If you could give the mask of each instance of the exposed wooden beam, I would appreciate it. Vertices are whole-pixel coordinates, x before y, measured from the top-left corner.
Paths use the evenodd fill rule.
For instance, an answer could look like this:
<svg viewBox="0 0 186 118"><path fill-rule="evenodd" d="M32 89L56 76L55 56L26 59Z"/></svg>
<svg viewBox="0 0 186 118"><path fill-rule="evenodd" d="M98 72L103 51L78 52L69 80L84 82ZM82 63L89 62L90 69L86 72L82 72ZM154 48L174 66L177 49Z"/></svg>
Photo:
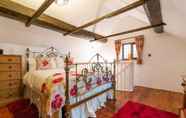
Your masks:
<svg viewBox="0 0 186 118"><path fill-rule="evenodd" d="M158 27L166 25L165 23L159 23L161 24L151 25L143 27L130 30L118 33L106 36L104 38L100 38L93 40L90 41L92 42L93 41L97 41L102 40L108 38L117 36L127 34L136 32L149 29L152 28Z"/></svg>
<svg viewBox="0 0 186 118"><path fill-rule="evenodd" d="M144 35L135 35L137 36L133 36L120 39L118 40L121 41L130 39L134 39L134 38L143 36L144 38Z"/></svg>
<svg viewBox="0 0 186 118"><path fill-rule="evenodd" d="M31 25L34 20L37 19L48 7L56 0L45 0L44 2L39 8L33 15L29 20L28 18L28 22L27 20L26 25L27 27Z"/></svg>
<svg viewBox="0 0 186 118"><path fill-rule="evenodd" d="M143 6L150 22L151 24L152 25L153 25L163 22L162 18L161 7L160 0L148 0ZM160 27L155 27L154 30L156 33L162 33L164 30L163 26L158 26Z"/></svg>
<svg viewBox="0 0 186 118"><path fill-rule="evenodd" d="M17 3L10 0L0 0L0 15L6 17L19 21L25 23L35 12L35 10L29 8ZM78 27L76 27L74 26L65 22L60 20L53 17L47 16L49 15L42 14L41 16L36 19L33 23L35 25L42 27L62 33L67 32L68 32L72 31ZM101 38L105 36L103 36L86 30L82 30L70 36L73 36L85 39ZM105 42L108 40L104 40L100 42Z"/></svg>
<svg viewBox="0 0 186 118"><path fill-rule="evenodd" d="M65 33L64 35L69 35L73 33L77 32L83 29L84 28L88 27L97 23L105 19L113 17L128 11L138 7L144 4L145 2L145 0L141 0L137 1L122 8L114 11L98 18L96 18L96 19L89 22L81 26L80 26L72 31L70 32Z"/></svg>

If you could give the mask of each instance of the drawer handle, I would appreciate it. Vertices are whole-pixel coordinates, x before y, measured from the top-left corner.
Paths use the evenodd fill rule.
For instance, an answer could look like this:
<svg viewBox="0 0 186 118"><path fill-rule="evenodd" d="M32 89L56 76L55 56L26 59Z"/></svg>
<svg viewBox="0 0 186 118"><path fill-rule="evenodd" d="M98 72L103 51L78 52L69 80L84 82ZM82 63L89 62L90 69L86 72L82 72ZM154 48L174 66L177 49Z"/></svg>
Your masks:
<svg viewBox="0 0 186 118"><path fill-rule="evenodd" d="M13 96L11 92L9 95L9 97L12 97Z"/></svg>
<svg viewBox="0 0 186 118"><path fill-rule="evenodd" d="M15 82L13 84L15 85L19 83Z"/></svg>
<svg viewBox="0 0 186 118"><path fill-rule="evenodd" d="M7 67L10 69L12 69L12 66Z"/></svg>
<svg viewBox="0 0 186 118"><path fill-rule="evenodd" d="M12 86L12 83L9 83L9 86Z"/></svg>
<svg viewBox="0 0 186 118"><path fill-rule="evenodd" d="M10 74L7 76L11 78L13 76Z"/></svg>
<svg viewBox="0 0 186 118"><path fill-rule="evenodd" d="M9 62L13 61L11 60L13 59L8 59Z"/></svg>

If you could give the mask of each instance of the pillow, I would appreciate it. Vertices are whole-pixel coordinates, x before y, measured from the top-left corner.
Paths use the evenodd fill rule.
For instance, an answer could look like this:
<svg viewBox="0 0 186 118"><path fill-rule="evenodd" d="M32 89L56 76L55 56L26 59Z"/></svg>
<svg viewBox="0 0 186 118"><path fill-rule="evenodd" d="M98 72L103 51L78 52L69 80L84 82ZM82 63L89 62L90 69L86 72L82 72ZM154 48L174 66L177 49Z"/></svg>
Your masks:
<svg viewBox="0 0 186 118"><path fill-rule="evenodd" d="M29 70L30 71L35 71L37 69L37 65L36 60L35 58L28 58Z"/></svg>
<svg viewBox="0 0 186 118"><path fill-rule="evenodd" d="M64 59L61 57L57 57L56 60L56 64L57 68L64 68Z"/></svg>
<svg viewBox="0 0 186 118"><path fill-rule="evenodd" d="M37 68L38 70L42 70L51 69L52 67L52 65L51 58L43 57L39 58L37 58Z"/></svg>
<svg viewBox="0 0 186 118"><path fill-rule="evenodd" d="M52 69L56 69L57 67L57 63L56 58L50 58L51 68Z"/></svg>

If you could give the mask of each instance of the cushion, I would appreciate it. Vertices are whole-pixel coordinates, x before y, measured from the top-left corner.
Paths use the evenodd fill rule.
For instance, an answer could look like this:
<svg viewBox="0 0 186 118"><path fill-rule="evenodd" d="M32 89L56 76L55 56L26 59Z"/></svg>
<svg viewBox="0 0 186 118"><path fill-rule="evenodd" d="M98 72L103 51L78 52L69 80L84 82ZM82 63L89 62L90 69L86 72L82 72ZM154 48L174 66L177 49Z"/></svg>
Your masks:
<svg viewBox="0 0 186 118"><path fill-rule="evenodd" d="M37 58L37 68L38 70L42 70L51 69L52 67L52 63L50 58L44 57L40 57L42 58Z"/></svg>
<svg viewBox="0 0 186 118"><path fill-rule="evenodd" d="M60 57L57 57L56 60L56 64L57 68L64 68L64 59Z"/></svg>
<svg viewBox="0 0 186 118"><path fill-rule="evenodd" d="M56 69L57 67L57 63L56 58L50 58L51 68L52 69Z"/></svg>

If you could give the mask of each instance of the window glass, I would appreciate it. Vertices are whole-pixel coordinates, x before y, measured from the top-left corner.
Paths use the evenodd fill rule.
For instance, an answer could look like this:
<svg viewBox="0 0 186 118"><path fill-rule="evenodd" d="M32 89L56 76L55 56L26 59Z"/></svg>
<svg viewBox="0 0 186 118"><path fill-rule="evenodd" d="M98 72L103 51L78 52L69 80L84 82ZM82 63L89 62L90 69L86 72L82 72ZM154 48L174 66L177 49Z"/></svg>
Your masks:
<svg viewBox="0 0 186 118"><path fill-rule="evenodd" d="M135 43L125 43L127 44L123 44L122 49L122 59L125 60L132 59L136 59L137 58L137 54L136 45Z"/></svg>
<svg viewBox="0 0 186 118"><path fill-rule="evenodd" d="M123 47L123 58L125 59L129 59L131 52L132 48L131 50L131 45L129 44L124 44Z"/></svg>
<svg viewBox="0 0 186 118"><path fill-rule="evenodd" d="M137 58L137 55L136 44L133 44L133 52L132 55L133 53L132 57L134 58Z"/></svg>

